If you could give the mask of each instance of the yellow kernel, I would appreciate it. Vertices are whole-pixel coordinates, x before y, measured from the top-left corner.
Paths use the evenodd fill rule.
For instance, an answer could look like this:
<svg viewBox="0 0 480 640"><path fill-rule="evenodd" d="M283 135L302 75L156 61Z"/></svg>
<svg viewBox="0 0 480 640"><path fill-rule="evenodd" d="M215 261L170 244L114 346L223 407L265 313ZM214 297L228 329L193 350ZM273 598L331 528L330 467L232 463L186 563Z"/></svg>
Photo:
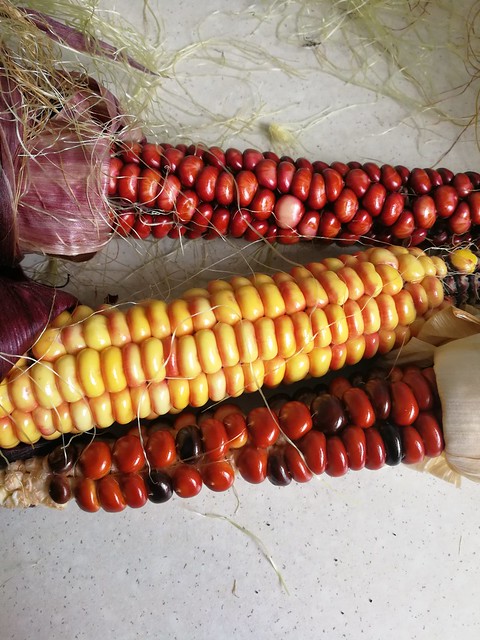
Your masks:
<svg viewBox="0 0 480 640"><path fill-rule="evenodd" d="M379 337L379 341L378 354L385 354L389 352L394 348L396 337L395 330L381 329L378 333Z"/></svg>
<svg viewBox="0 0 480 640"><path fill-rule="evenodd" d="M284 381L285 384L291 384L303 379L309 374L310 362L308 355L301 353L297 353L286 361L286 365Z"/></svg>
<svg viewBox="0 0 480 640"><path fill-rule="evenodd" d="M392 245L389 249L397 258L402 255L408 254L409 252L410 251L406 248L401 246L396 245Z"/></svg>
<svg viewBox="0 0 480 640"><path fill-rule="evenodd" d="M395 330L395 337L396 337L395 341L394 348L400 348L404 346L411 338L411 333L410 328L405 326L399 325Z"/></svg>
<svg viewBox="0 0 480 640"><path fill-rule="evenodd" d="M12 413L12 419L17 438L23 443L32 444L36 442L40 439L41 435L35 424L31 413L20 411L16 409Z"/></svg>
<svg viewBox="0 0 480 640"><path fill-rule="evenodd" d="M8 381L8 388L9 396L15 408L25 412L31 412L38 404L33 390L32 383L28 370L17 372L15 371L10 374Z"/></svg>
<svg viewBox="0 0 480 640"><path fill-rule="evenodd" d="M130 307L129 307L126 313L126 318L132 341L138 344L139 343L152 336L152 332L146 309L141 305L136 304Z"/></svg>
<svg viewBox="0 0 480 640"><path fill-rule="evenodd" d="M385 294L380 294L375 300L377 304L380 316L381 328L387 330L394 330L398 324L399 318L396 305L393 297Z"/></svg>
<svg viewBox="0 0 480 640"><path fill-rule="evenodd" d="M263 303L265 316L275 319L285 314L286 309L284 300L277 286L273 283L265 282L258 285L258 290Z"/></svg>
<svg viewBox="0 0 480 640"><path fill-rule="evenodd" d="M70 409L70 406L66 401L59 406L55 408L52 412L52 417L54 426L57 432L62 433L70 433L74 428L72 417Z"/></svg>
<svg viewBox="0 0 480 640"><path fill-rule="evenodd" d="M398 315L399 324L402 325L407 326L413 323L417 315L413 298L407 290L403 290L393 297Z"/></svg>
<svg viewBox="0 0 480 640"><path fill-rule="evenodd" d="M383 286L382 293L392 296L401 291L404 285L404 282L398 270L387 264L376 265L376 270L382 280Z"/></svg>
<svg viewBox="0 0 480 640"><path fill-rule="evenodd" d="M259 319L254 323L256 340L258 348L259 356L263 361L270 360L278 355L278 347L275 334L275 326L274 321L270 318L264 317Z"/></svg>
<svg viewBox="0 0 480 640"><path fill-rule="evenodd" d="M416 257L408 253L398 257L399 265L399 273L405 282L421 282L425 276L425 271L419 259Z"/></svg>
<svg viewBox="0 0 480 640"><path fill-rule="evenodd" d="M282 283L292 281L294 279L292 275L288 273L281 271L277 272L272 275L273 282L278 286Z"/></svg>
<svg viewBox="0 0 480 640"><path fill-rule="evenodd" d="M412 297L417 314L423 316L427 311L429 307L428 298L424 288L421 284L417 283L406 283L405 290L409 292Z"/></svg>
<svg viewBox="0 0 480 640"><path fill-rule="evenodd" d="M167 382L170 393L171 407L176 410L180 411L187 407L189 402L190 389L189 388L189 381L181 378L170 378Z"/></svg>
<svg viewBox="0 0 480 640"><path fill-rule="evenodd" d="M208 391L209 399L214 402L218 402L222 400L227 396L226 381L225 374L222 369L212 373L206 375L208 387Z"/></svg>
<svg viewBox="0 0 480 640"><path fill-rule="evenodd" d="M100 358L99 352L93 349L86 348L77 355L77 370L78 378L87 397L97 397L101 395L105 392L105 387L102 376Z"/></svg>
<svg viewBox="0 0 480 640"><path fill-rule="evenodd" d="M152 412L152 408L147 384L143 384L138 387L131 389L130 392L132 403L132 408L135 413L136 418L140 419L144 419L148 417Z"/></svg>
<svg viewBox="0 0 480 640"><path fill-rule="evenodd" d="M166 380L159 382L155 382L148 385L148 389L152 411L159 415L164 415L168 413L171 407L170 394L169 388Z"/></svg>
<svg viewBox="0 0 480 640"><path fill-rule="evenodd" d="M82 399L78 401L70 404L70 410L72 418L72 422L75 430L79 432L84 432L93 428L95 424L89 404L87 399Z"/></svg>
<svg viewBox="0 0 480 640"><path fill-rule="evenodd" d="M318 262L311 262L305 265L305 266L310 273L312 274L315 279L318 279L318 276L322 273L326 271L327 271L327 269L322 263Z"/></svg>
<svg viewBox="0 0 480 640"><path fill-rule="evenodd" d="M436 269L436 276L440 278L442 278L446 276L448 272L448 268L446 263L444 260L437 256L431 256L431 259Z"/></svg>
<svg viewBox="0 0 480 640"><path fill-rule="evenodd" d="M211 306L209 299L204 297L197 296L188 299L188 308L192 320L194 332L204 329L210 329L216 324L216 318Z"/></svg>
<svg viewBox="0 0 480 640"><path fill-rule="evenodd" d="M306 307L306 300L300 288L296 282L292 281L286 281L279 284L279 289L285 303L286 314L291 314L296 312L303 311Z"/></svg>
<svg viewBox="0 0 480 640"><path fill-rule="evenodd" d="M127 380L125 376L123 365L122 351L119 347L111 346L103 350L100 354L101 369L106 391L110 393L120 391L127 386Z"/></svg>
<svg viewBox="0 0 480 640"><path fill-rule="evenodd" d="M219 279L217 280L213 280L209 282L207 286L209 294L212 295L218 292L224 291L228 291L233 292L233 287L228 282L224 280Z"/></svg>
<svg viewBox="0 0 480 640"><path fill-rule="evenodd" d="M83 323L74 323L63 328L62 330L61 337L66 353L76 354L87 346L85 341ZM34 351L35 357L39 357Z"/></svg>
<svg viewBox="0 0 480 640"><path fill-rule="evenodd" d="M57 378L57 385L63 400L67 402L74 402L80 400L83 396L83 390L77 376L77 357L71 354L65 354L58 359L54 364L54 367Z"/></svg>
<svg viewBox="0 0 480 640"><path fill-rule="evenodd" d="M324 310L331 333L332 337L332 344L336 345L345 343L349 336L348 333L348 325L343 308L339 305L335 304L330 304Z"/></svg>
<svg viewBox="0 0 480 640"><path fill-rule="evenodd" d="M42 359L48 361L52 361L67 352L63 340L63 334L60 328L46 328L40 335L32 346L32 353L36 359Z"/></svg>
<svg viewBox="0 0 480 640"><path fill-rule="evenodd" d="M346 284L348 291L348 298L352 300L358 300L365 292L364 284L359 276L355 270L350 267L346 266L342 266L342 268L338 270L337 274L340 279Z"/></svg>
<svg viewBox="0 0 480 640"><path fill-rule="evenodd" d="M124 345L122 349L123 369L128 387L132 388L142 385L146 380L146 376L142 366L142 360L140 346L132 342Z"/></svg>
<svg viewBox="0 0 480 640"><path fill-rule="evenodd" d="M355 300L350 299L344 304L344 309L346 320L347 321L349 338L351 338L363 335L365 327L361 309L359 305Z"/></svg>
<svg viewBox="0 0 480 640"><path fill-rule="evenodd" d="M127 343L132 341L125 313L115 308L110 308L105 311L105 316L111 343L113 346L120 347Z"/></svg>
<svg viewBox="0 0 480 640"><path fill-rule="evenodd" d="M164 379L166 374L165 368L163 344L161 340L153 337L150 337L143 341L140 346L142 365L143 370L147 381L160 381Z"/></svg>
<svg viewBox="0 0 480 640"><path fill-rule="evenodd" d="M344 254L339 256L338 256L345 266L348 267L353 268L359 262L359 258L355 255L349 254Z"/></svg>
<svg viewBox="0 0 480 640"><path fill-rule="evenodd" d="M185 300L189 301L195 298L209 298L209 293L207 289L198 287L194 287L189 289L183 293L181 297Z"/></svg>
<svg viewBox="0 0 480 640"><path fill-rule="evenodd" d="M362 262L354 267L355 270L361 279L363 283L365 291L365 295L374 297L380 294L383 289L383 283L382 279L376 270L374 265L369 262Z"/></svg>
<svg viewBox="0 0 480 640"><path fill-rule="evenodd" d="M240 308L236 300L233 290L221 290L211 294L211 305L217 321L226 324L233 325L240 321L242 317Z"/></svg>
<svg viewBox="0 0 480 640"><path fill-rule="evenodd" d="M427 276L422 280L421 284L425 291L428 300L429 308L434 308L439 307L443 303L444 299L444 291L442 281L435 277L431 276Z"/></svg>
<svg viewBox="0 0 480 640"><path fill-rule="evenodd" d="M204 372L203 372L193 380L190 380L190 389L189 402L190 406L195 407L202 407L208 402L209 398L209 389L208 384L207 377Z"/></svg>
<svg viewBox="0 0 480 640"><path fill-rule="evenodd" d="M230 284L235 291L241 287L247 286L251 286L251 282L248 278L241 276L235 276L230 279Z"/></svg>
<svg viewBox="0 0 480 640"><path fill-rule="evenodd" d="M366 347L366 343L364 335L360 335L349 339L345 344L346 348L346 358L345 365L350 366L355 365L361 361L364 355Z"/></svg>
<svg viewBox="0 0 480 640"><path fill-rule="evenodd" d="M60 328L70 323L71 322L72 314L68 311L66 310L62 312L51 321L50 325L51 327Z"/></svg>
<svg viewBox="0 0 480 640"><path fill-rule="evenodd" d="M317 278L320 284L325 290L327 294L329 302L332 304L343 305L348 298L349 293L347 285L341 280L337 274L331 271L325 271L318 274Z"/></svg>
<svg viewBox="0 0 480 640"><path fill-rule="evenodd" d="M471 250L467 249L459 249L452 252L450 256L450 260L452 267L458 271L463 274L472 274L475 270L477 266L478 262L478 258ZM427 275L436 275L434 274L428 273Z"/></svg>
<svg viewBox="0 0 480 640"><path fill-rule="evenodd" d="M325 290L315 278L310 276L310 277L298 280L298 285L305 299L306 307L311 309L318 308L324 308L329 302L327 294Z"/></svg>
<svg viewBox="0 0 480 640"><path fill-rule="evenodd" d="M306 267L302 266L296 266L291 269L290 273L294 279L298 282L306 278L312 278L312 273Z"/></svg>
<svg viewBox="0 0 480 640"><path fill-rule="evenodd" d="M77 323L81 323L87 318L94 314L94 310L90 307L86 305L78 305L73 311L71 320L72 324Z"/></svg>
<svg viewBox="0 0 480 640"><path fill-rule="evenodd" d="M193 334L193 323L188 306L188 301L177 299L168 304L168 316L169 316L172 333L177 337L184 335Z"/></svg>
<svg viewBox="0 0 480 640"><path fill-rule="evenodd" d="M365 295L358 301L361 309L364 322L365 334L368 335L379 332L381 325L379 310L374 298L367 295Z"/></svg>
<svg viewBox="0 0 480 640"><path fill-rule="evenodd" d="M168 311L168 306L164 301L156 300L148 300L143 303L146 310L146 315L149 322L152 336L162 339L171 335L172 331Z"/></svg>
<svg viewBox="0 0 480 640"><path fill-rule="evenodd" d="M12 448L18 445L20 441L17 437L12 420L7 416L0 418L0 447L5 448Z"/></svg>
<svg viewBox="0 0 480 640"><path fill-rule="evenodd" d="M390 266L398 271L398 259L396 255L390 250L385 248L375 247L368 250L368 261L375 265L386 265Z"/></svg>
<svg viewBox="0 0 480 640"><path fill-rule="evenodd" d="M224 367L229 367L238 364L240 358L235 335L233 327L225 323L219 322L213 329L219 354Z"/></svg>
<svg viewBox="0 0 480 640"><path fill-rule="evenodd" d="M238 364L233 366L224 368L224 372L225 376L227 396L232 397L238 397L244 392L245 384L243 369L241 365Z"/></svg>
<svg viewBox="0 0 480 640"><path fill-rule="evenodd" d="M99 351L102 349L111 345L111 340L108 328L108 320L102 313L97 313L88 317L83 324L83 331L86 345L89 347Z"/></svg>
<svg viewBox="0 0 480 640"><path fill-rule="evenodd" d="M293 322L290 316L285 315L274 319L275 334L278 350L278 355L282 358L288 358L294 355L297 349L296 344L294 327Z"/></svg>
<svg viewBox="0 0 480 640"><path fill-rule="evenodd" d="M244 390L249 393L257 391L264 385L265 371L265 367L263 361L257 360L250 363L244 363L242 366L244 377Z"/></svg>
<svg viewBox="0 0 480 640"><path fill-rule="evenodd" d="M281 384L285 376L286 367L286 363L285 359L277 355L274 359L269 360L264 363L265 367L265 377L264 382L265 386L273 388Z"/></svg>
<svg viewBox="0 0 480 640"><path fill-rule="evenodd" d="M0 382L0 417L3 417L9 414L13 411L14 407L10 399L8 391L8 383L6 379L5 379Z"/></svg>
<svg viewBox="0 0 480 640"><path fill-rule="evenodd" d="M347 354L347 350L346 343L342 343L344 344L336 345L332 346L332 358L330 368L333 371L343 368L345 366Z"/></svg>
<svg viewBox="0 0 480 640"><path fill-rule="evenodd" d="M423 268L425 272L425 275L435 276L436 274L436 267L433 261L430 257L426 255L421 255L418 259Z"/></svg>
<svg viewBox="0 0 480 640"><path fill-rule="evenodd" d="M263 273L255 273L254 275L250 277L250 282L256 287L267 284L274 284L274 280L273 277Z"/></svg>
<svg viewBox="0 0 480 640"><path fill-rule="evenodd" d="M100 396L90 399L89 403L95 424L98 428L106 428L112 425L115 420L113 413L111 398L109 393L106 392Z"/></svg>
<svg viewBox="0 0 480 640"><path fill-rule="evenodd" d="M35 363L29 370L32 383L33 390L39 404L46 409L50 409L60 405L63 400L57 387L57 377L52 364L40 361Z"/></svg>
<svg viewBox="0 0 480 640"><path fill-rule="evenodd" d="M121 391L110 394L110 398L112 409L112 413L116 421L120 424L126 424L132 421L136 418L136 414L132 405L132 401L130 391L127 387Z"/></svg>
<svg viewBox="0 0 480 640"><path fill-rule="evenodd" d="M258 359L258 349L256 340L255 329L253 323L247 320L243 320L235 325L234 330L241 363L249 363Z"/></svg>
<svg viewBox="0 0 480 640"><path fill-rule="evenodd" d="M328 257L323 259L322 258L321 262L326 268L326 269L330 271L337 272L344 267L344 264L342 260L337 257Z"/></svg>
<svg viewBox="0 0 480 640"><path fill-rule="evenodd" d="M310 316L312 327L312 331L314 343L314 348L320 348L329 346L332 341L332 335L328 320L326 315L324 309L315 309Z"/></svg>
<svg viewBox="0 0 480 640"><path fill-rule="evenodd" d="M329 370L332 357L332 352L330 347L326 346L327 347L316 347L308 354L309 362L309 371L312 377L321 377L326 374Z"/></svg>
<svg viewBox="0 0 480 640"><path fill-rule="evenodd" d="M256 288L247 281L249 285L240 287L235 290L235 298L239 306L242 317L247 320L252 321L264 316L264 306L258 291Z"/></svg>
<svg viewBox="0 0 480 640"><path fill-rule="evenodd" d="M179 338L177 344L177 359L179 372L180 376L188 379L192 379L199 375L202 370L198 357L196 344L194 336L190 335L184 335Z"/></svg>
<svg viewBox="0 0 480 640"><path fill-rule="evenodd" d="M197 332L194 336L197 350L198 357L202 371L207 374L213 374L219 371L222 366L222 362L215 337L215 333L209 329L205 329Z"/></svg>
<svg viewBox="0 0 480 640"><path fill-rule="evenodd" d="M307 355L314 347L314 342L310 317L306 312L298 312L291 315L294 329L294 333L297 353L300 352Z"/></svg>

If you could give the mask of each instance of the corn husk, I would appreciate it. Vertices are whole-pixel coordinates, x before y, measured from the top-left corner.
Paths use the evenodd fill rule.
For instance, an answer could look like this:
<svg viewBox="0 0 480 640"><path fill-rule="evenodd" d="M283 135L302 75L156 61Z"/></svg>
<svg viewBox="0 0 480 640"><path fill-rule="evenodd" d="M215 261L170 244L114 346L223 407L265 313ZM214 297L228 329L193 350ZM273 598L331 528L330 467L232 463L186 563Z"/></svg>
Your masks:
<svg viewBox="0 0 480 640"><path fill-rule="evenodd" d="M443 427L445 442L445 451L439 458L427 461L416 467L459 485L462 476L480 483L480 395L478 390L480 375L480 318L479 311L471 306L461 310L451 306L436 314L426 322L418 336L410 341L404 348L389 355L387 360L396 364L415 364L434 367L442 409Z"/></svg>

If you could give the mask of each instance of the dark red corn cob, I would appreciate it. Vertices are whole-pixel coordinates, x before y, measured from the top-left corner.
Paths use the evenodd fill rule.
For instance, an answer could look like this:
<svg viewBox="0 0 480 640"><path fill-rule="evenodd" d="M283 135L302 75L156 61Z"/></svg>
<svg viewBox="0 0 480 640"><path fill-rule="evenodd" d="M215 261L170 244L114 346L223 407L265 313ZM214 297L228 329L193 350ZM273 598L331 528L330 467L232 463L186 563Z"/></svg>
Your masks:
<svg viewBox="0 0 480 640"><path fill-rule="evenodd" d="M268 406L257 407L245 414L235 405L227 403L197 415L184 411L173 423L163 422L142 429L141 440L137 428L115 440L96 439L82 446L72 440L67 446L56 447L48 456L50 475L49 494L56 503L64 504L74 497L81 508L87 511L121 511L127 507L143 507L148 500L157 503L166 502L175 493L181 497L192 497L198 494L204 484L213 491L225 491L233 485L236 470L246 481L257 484L267 479L276 486L285 486L294 481L303 483L324 472L334 477L345 475L349 470L378 469L385 465L410 464L440 455L444 447L441 423L441 410L432 370L408 366L390 371L373 371L365 377L357 374L350 379L338 375L326 386L299 389L293 398L283 394L272 397Z"/></svg>
<svg viewBox="0 0 480 640"><path fill-rule="evenodd" d="M133 143L116 149L111 161L109 195L118 215L119 234L145 238L152 234L155 238L184 236L191 238L227 235L252 241L262 238L287 244L319 238L347 245L360 240L372 243L403 244L409 246L447 245L476 242L480 227L480 174L476 172L454 174L446 169L407 169L402 166L334 162L330 165L319 161L312 163L305 158L293 159L251 149L244 151L196 146Z"/></svg>

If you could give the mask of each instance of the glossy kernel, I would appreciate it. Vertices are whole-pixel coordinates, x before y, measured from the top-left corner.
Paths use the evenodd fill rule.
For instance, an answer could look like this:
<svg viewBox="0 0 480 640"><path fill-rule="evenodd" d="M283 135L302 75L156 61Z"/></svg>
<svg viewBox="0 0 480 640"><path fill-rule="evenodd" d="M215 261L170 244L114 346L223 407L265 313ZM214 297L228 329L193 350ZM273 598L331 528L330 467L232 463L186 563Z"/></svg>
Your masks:
<svg viewBox="0 0 480 640"><path fill-rule="evenodd" d="M145 463L145 457L142 443L139 438L132 435L127 435L121 437L116 441L112 451L113 459L119 471L123 473L133 473L142 469Z"/></svg>
<svg viewBox="0 0 480 640"><path fill-rule="evenodd" d="M231 464L224 460L222 461L210 462L203 467L201 472L204 484L211 490L217 492L227 491L233 484L235 479L235 473Z"/></svg>
<svg viewBox="0 0 480 640"><path fill-rule="evenodd" d="M267 448L275 443L280 433L280 429L276 417L270 409L266 407L260 407L252 410L248 413L247 420L247 426L252 444L256 447Z"/></svg>
<svg viewBox="0 0 480 640"><path fill-rule="evenodd" d="M99 479L109 473L112 462L112 458L110 448L108 444L100 440L95 440L85 447L79 458L79 465L82 472L85 477L95 480Z"/></svg>
<svg viewBox="0 0 480 640"><path fill-rule="evenodd" d="M266 449L260 448L251 445L247 445L241 449L237 458L236 459L236 464L240 474L246 481L254 484L258 484L264 481L267 475L267 469L268 455Z"/></svg>
<svg viewBox="0 0 480 640"><path fill-rule="evenodd" d="M312 418L309 410L304 403L293 400L285 403L281 409L278 416L280 428L286 437L292 440L296 440L308 433L312 427Z"/></svg>

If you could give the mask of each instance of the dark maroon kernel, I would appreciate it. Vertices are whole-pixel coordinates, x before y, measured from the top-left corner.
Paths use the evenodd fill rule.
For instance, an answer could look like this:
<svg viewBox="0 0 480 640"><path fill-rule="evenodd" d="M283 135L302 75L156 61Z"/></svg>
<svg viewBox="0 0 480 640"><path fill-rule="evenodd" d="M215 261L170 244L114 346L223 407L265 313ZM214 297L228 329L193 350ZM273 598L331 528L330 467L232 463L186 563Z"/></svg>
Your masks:
<svg viewBox="0 0 480 640"><path fill-rule="evenodd" d="M148 494L148 499L152 502L158 504L166 502L172 497L173 493L172 483L170 477L165 473L159 470L152 470L146 479L146 483Z"/></svg>
<svg viewBox="0 0 480 640"><path fill-rule="evenodd" d="M303 403L310 411L313 402L318 394L314 390L307 387L302 387L294 393L293 399Z"/></svg>
<svg viewBox="0 0 480 640"><path fill-rule="evenodd" d="M393 424L387 422L380 425L377 428L382 438L384 445L386 454L385 463L390 466L397 466L402 460L404 455L401 437L401 432L399 427Z"/></svg>
<svg viewBox="0 0 480 640"><path fill-rule="evenodd" d="M69 479L63 475L55 475L50 479L49 490L49 496L55 503L60 504L65 504L72 498L72 493Z"/></svg>
<svg viewBox="0 0 480 640"><path fill-rule="evenodd" d="M58 446L49 454L47 459L49 467L53 473L58 474L66 473L72 469L78 458L78 452L76 447L71 444L67 446Z"/></svg>
<svg viewBox="0 0 480 640"><path fill-rule="evenodd" d="M181 428L176 435L176 445L177 453L181 461L189 464L193 464L198 461L203 452L202 443L202 437L200 429L197 426L191 425Z"/></svg>
<svg viewBox="0 0 480 640"><path fill-rule="evenodd" d="M284 393L277 393L268 400L268 404L270 408L274 413L278 414L283 406L285 404L291 400L291 398L288 394Z"/></svg>
<svg viewBox="0 0 480 640"><path fill-rule="evenodd" d="M346 425L346 418L341 401L336 396L326 393L317 396L313 402L311 407L313 422L313 428L328 434L334 434Z"/></svg>
<svg viewBox="0 0 480 640"><path fill-rule="evenodd" d="M271 452L268 457L267 466L267 478L274 486L286 486L290 484L292 479L287 466L283 450L278 449Z"/></svg>

